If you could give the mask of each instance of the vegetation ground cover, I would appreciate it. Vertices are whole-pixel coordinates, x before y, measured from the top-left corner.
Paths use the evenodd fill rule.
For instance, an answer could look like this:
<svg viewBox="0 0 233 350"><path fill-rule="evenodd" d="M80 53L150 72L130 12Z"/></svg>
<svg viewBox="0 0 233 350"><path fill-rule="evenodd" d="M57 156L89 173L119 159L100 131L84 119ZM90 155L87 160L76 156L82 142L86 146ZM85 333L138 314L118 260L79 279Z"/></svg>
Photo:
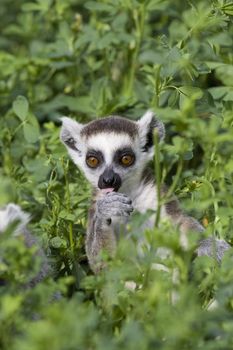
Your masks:
<svg viewBox="0 0 233 350"><path fill-rule="evenodd" d="M0 75L1 112L0 123L0 205L15 201L32 215L30 229L42 244L53 268L53 277L31 289L24 289L25 282L38 270L39 262L35 262L33 249L27 249L19 239L13 239L10 230L0 236L0 275L7 283L0 287L0 348L5 350L135 349L233 349L233 292L232 251L227 252L220 267L214 259L206 257L192 259L198 237L193 233L189 237L189 249L183 250L179 243L179 233L167 223L160 222L159 228L142 232L137 229L143 218L136 215L130 228L130 239L120 241L116 258L109 263L109 268L98 276L92 276L85 258L84 243L86 218L91 190L83 176L71 163L59 139L59 116L68 115L82 122L115 113L135 120L151 107L166 126L167 136L159 151L161 182L165 182L180 200L183 208L206 226L206 235L214 235L233 243L232 221L233 217L233 102L233 28L232 24L233 4L228 0L173 1L169 0L101 0L97 1L71 0L43 0L29 1L1 0ZM141 258L137 253L137 238L144 235L149 244ZM171 254L162 260L154 254L158 246L166 246ZM135 281L136 290L125 288L125 281ZM152 263L162 264L163 269L152 269Z"/></svg>

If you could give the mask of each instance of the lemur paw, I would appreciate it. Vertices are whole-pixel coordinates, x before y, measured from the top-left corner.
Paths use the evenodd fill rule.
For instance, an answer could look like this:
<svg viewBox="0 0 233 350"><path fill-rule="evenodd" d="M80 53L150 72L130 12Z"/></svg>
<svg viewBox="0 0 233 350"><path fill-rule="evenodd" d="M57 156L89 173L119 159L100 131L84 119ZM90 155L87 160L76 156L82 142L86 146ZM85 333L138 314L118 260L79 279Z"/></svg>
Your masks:
<svg viewBox="0 0 233 350"><path fill-rule="evenodd" d="M132 202L130 198L124 194L115 192L110 192L99 198L96 203L97 212L97 216L101 218L110 219L115 216L119 217L124 216L122 217L127 217L132 213L133 209Z"/></svg>
<svg viewBox="0 0 233 350"><path fill-rule="evenodd" d="M196 250L198 256L207 256L215 258L220 263L226 251L230 249L231 247L226 241L219 239L211 237L209 237L201 240L198 248L197 251Z"/></svg>

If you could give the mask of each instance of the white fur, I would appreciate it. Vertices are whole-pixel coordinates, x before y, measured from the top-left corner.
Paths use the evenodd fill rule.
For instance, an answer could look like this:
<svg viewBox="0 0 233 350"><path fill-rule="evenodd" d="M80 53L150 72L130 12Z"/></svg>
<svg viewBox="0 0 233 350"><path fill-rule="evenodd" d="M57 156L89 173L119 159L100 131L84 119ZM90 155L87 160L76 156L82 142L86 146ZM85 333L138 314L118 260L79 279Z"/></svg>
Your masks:
<svg viewBox="0 0 233 350"><path fill-rule="evenodd" d="M132 187L132 180L133 178L138 181L145 164L151 157L146 153L142 154L140 141L138 136L135 135L134 141L127 133L104 132L100 132L89 137L80 134L81 127L74 122L74 128L71 130L72 124L68 118L63 118L64 122L61 133L66 134L67 130L71 137L73 137L79 150L79 152L68 147L67 148L69 154L75 163L84 173L86 177L94 187L97 187L99 177L103 172L106 167L112 165L115 153L119 148L121 149L125 147L132 147L136 155L136 162L132 167L125 169L122 168L120 173L125 189L127 190ZM104 158L104 162L98 168L94 169L89 168L86 163L86 155L87 151L92 149L96 151L101 151ZM120 169L113 169L118 173Z"/></svg>
<svg viewBox="0 0 233 350"><path fill-rule="evenodd" d="M153 117L154 117L154 113L152 111L148 110L137 122L138 126L140 143L142 145L146 144L146 141L148 129ZM149 150L148 155L149 156L151 160L152 159L154 152L154 147L153 147Z"/></svg>
<svg viewBox="0 0 233 350"><path fill-rule="evenodd" d="M4 208L0 210L0 232L2 232L7 229L8 225L12 223L18 221L18 223L17 227L14 232L15 236L19 234L24 230L26 226L29 221L30 217L27 213L23 212L21 208L17 205L10 203Z"/></svg>
<svg viewBox="0 0 233 350"><path fill-rule="evenodd" d="M132 198L133 198L133 202L135 209L142 213L144 213L149 209L156 208L158 204L157 193L157 192L153 183L146 185L142 183L141 182L137 189L135 189L134 193L131 194Z"/></svg>
<svg viewBox="0 0 233 350"><path fill-rule="evenodd" d="M111 165L113 162L114 155L117 149L124 147L130 147L134 148L132 141L127 134L122 134L110 133L100 132L102 133L95 134L87 138L84 136L79 139L78 147L81 151L81 154L74 150L68 148L68 151L75 164L83 171L86 177L91 183L94 187L98 187L98 181L99 177L103 172L106 167ZM101 151L103 155L104 159L103 163L95 169L88 167L86 163L86 155L87 151L92 149L96 151ZM122 177L124 176L124 172L127 173L127 170L122 169Z"/></svg>
<svg viewBox="0 0 233 350"><path fill-rule="evenodd" d="M142 152L143 147L147 141L147 133L154 116L153 112L147 111L140 120L136 123L138 127L138 131L133 140L127 133L105 132L99 132L88 137L81 134L81 131L84 126L69 118L65 117L62 118L63 124L61 134L61 139L72 137L76 142L76 146L79 151L74 150L67 146L68 151L75 164L83 171L86 177L94 187L98 187L98 179L107 166L113 166L113 170L121 176L122 182L122 187L118 190L130 196L136 191L138 194L140 190L138 187L141 181L142 172L145 167L147 162L153 158L154 150L153 146L146 152ZM128 168L118 167L113 161L116 150L121 149L125 147L131 147L135 153L136 159L135 164ZM104 163L94 169L89 168L86 163L86 152L91 149L102 152L104 159ZM150 208L150 203L156 208L156 196L154 192L149 190L148 195L141 205L146 209ZM144 188L144 185L140 185Z"/></svg>
<svg viewBox="0 0 233 350"><path fill-rule="evenodd" d="M146 213L146 211L150 209L155 210L158 208L158 200L157 191L155 186L154 183L149 183L145 185L145 184L141 183L135 191L129 195L133 202L133 206L138 212L142 213ZM156 214L150 216L149 220L145 223L145 227L149 228L153 228L155 223L155 216ZM167 215L164 206L161 206L160 218L163 219L168 216Z"/></svg>
<svg viewBox="0 0 233 350"><path fill-rule="evenodd" d="M152 120L154 116L154 113L150 110L148 110L137 122L138 125L141 130L141 135L144 136L145 136L147 129Z"/></svg>
<svg viewBox="0 0 233 350"><path fill-rule="evenodd" d="M126 147L133 146L132 141L128 134L123 133L119 134L117 134L113 132L102 132L88 138L87 141L87 147L90 149L98 150L102 152L104 154L105 162L107 166L111 164L113 160L114 153L115 153L117 149Z"/></svg>
<svg viewBox="0 0 233 350"><path fill-rule="evenodd" d="M135 207L139 212L144 213L149 209L157 208L158 204L157 190L156 189L154 183L150 183L146 185L141 183L137 191L136 190L133 196L135 198L134 203ZM162 208L161 215L163 217L165 216L165 212L164 208Z"/></svg>
<svg viewBox="0 0 233 350"><path fill-rule="evenodd" d="M139 132L139 136L142 144L145 144L146 140L147 133L151 123L154 120L158 134L159 138L159 141L163 140L163 139L165 135L165 131L164 124L159 120L155 118L155 114L150 110L149 110L137 121ZM150 151L151 152L153 153L154 147L152 147Z"/></svg>
<svg viewBox="0 0 233 350"><path fill-rule="evenodd" d="M72 119L68 117L65 116L60 118L62 122L63 128L64 129L68 130L71 134L73 136L74 136L80 133L80 132L83 127L83 125Z"/></svg>

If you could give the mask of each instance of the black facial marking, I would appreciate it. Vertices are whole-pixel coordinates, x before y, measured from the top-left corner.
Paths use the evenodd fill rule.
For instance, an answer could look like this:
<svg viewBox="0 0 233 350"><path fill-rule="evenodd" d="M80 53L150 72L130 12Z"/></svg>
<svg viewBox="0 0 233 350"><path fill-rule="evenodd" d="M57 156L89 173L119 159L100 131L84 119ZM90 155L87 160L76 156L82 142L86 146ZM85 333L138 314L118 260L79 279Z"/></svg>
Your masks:
<svg viewBox="0 0 233 350"><path fill-rule="evenodd" d="M156 120L152 119L150 124L148 128L147 137L146 135L147 140L146 138L146 143L143 147L142 151L145 152L147 152L149 148L153 146L153 133L155 125L154 121Z"/></svg>
<svg viewBox="0 0 233 350"><path fill-rule="evenodd" d="M74 139L74 138L71 137L65 140L64 141L67 146L72 149L78 151L77 146L76 148L76 143Z"/></svg>
<svg viewBox="0 0 233 350"><path fill-rule="evenodd" d="M110 226L112 222L111 218L108 218L107 221L107 225Z"/></svg>
<svg viewBox="0 0 233 350"><path fill-rule="evenodd" d="M153 145L153 139L154 129L156 128L158 132L158 136L159 140L163 139L164 137L165 131L163 123L154 118L153 117L148 127L148 129L146 143L142 148L142 152L147 152Z"/></svg>
<svg viewBox="0 0 233 350"><path fill-rule="evenodd" d="M152 170L148 165L147 168L146 166L142 173L141 182L145 184L146 185L150 183L154 183L155 182L155 178L154 174Z"/></svg>
<svg viewBox="0 0 233 350"><path fill-rule="evenodd" d="M92 157L94 157L98 159L99 163L99 165L98 166L102 164L104 160L104 159L103 155L101 151L92 150L88 150L86 156L86 161L87 159L87 158ZM93 169L95 169L94 167Z"/></svg>
<svg viewBox="0 0 233 350"><path fill-rule="evenodd" d="M115 190L117 192L121 185L121 180L120 176L116 173L114 172L112 168L106 168L105 170L99 178L98 185L99 188L101 189L110 188L114 188L114 192Z"/></svg>
<svg viewBox="0 0 233 350"><path fill-rule="evenodd" d="M131 155L129 156L133 157L134 161L133 162L130 166L132 166L135 162L135 158L136 160L135 154L132 149L131 147L124 147L126 148L118 149L116 152L114 156L114 162L117 164L123 165L120 162L121 158L126 155Z"/></svg>

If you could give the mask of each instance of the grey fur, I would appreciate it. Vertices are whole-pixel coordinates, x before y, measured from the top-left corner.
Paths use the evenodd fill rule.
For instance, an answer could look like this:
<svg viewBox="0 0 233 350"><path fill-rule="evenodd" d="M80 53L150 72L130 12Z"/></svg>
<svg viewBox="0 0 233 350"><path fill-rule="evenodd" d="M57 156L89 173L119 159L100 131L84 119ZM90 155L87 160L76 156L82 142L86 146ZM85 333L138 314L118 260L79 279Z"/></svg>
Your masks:
<svg viewBox="0 0 233 350"><path fill-rule="evenodd" d="M165 135L165 131L164 124L153 116L150 123L148 124L147 128L147 132L146 143L143 145L142 150L143 152L147 152L149 148L153 147L154 130L156 129L158 134L158 140L160 141L164 139Z"/></svg>
<svg viewBox="0 0 233 350"><path fill-rule="evenodd" d="M98 199L96 203L96 213L97 217L109 219L115 216L124 216L128 217L133 210L132 201L126 195L122 193L110 192Z"/></svg>
<svg viewBox="0 0 233 350"><path fill-rule="evenodd" d="M113 256L115 252L116 246L116 238L111 221L110 225L107 218L101 218L96 215L96 203L93 203L93 207L89 211L89 216L88 225L85 244L86 246L86 253L88 258L89 264L91 268L94 273L98 273L105 265L101 259L100 256L101 251L105 251L110 255L108 256Z"/></svg>
<svg viewBox="0 0 233 350"><path fill-rule="evenodd" d="M38 243L35 237L34 238L28 229L27 230L27 225L31 217L26 213L17 205L10 203L5 207L0 209L0 234L10 225L14 223L18 223L13 233L14 236L18 236L23 235L25 244L28 247L36 246L37 250L36 255L40 256L41 260L41 264L39 273L29 281L26 287L32 287L43 280L50 272L50 270L47 259L44 252Z"/></svg>
<svg viewBox="0 0 233 350"><path fill-rule="evenodd" d="M127 133L130 137L134 138L137 133L137 127L136 123L127 119L117 116L110 116L110 117L98 119L89 123L84 126L81 132L82 137L83 136L89 137L92 135L102 132Z"/></svg>
<svg viewBox="0 0 233 350"><path fill-rule="evenodd" d="M153 175L148 168L148 162L152 159L154 150L153 139L154 128L158 130L159 141L163 139L165 135L165 129L163 123L154 117L153 112L148 111L139 121L135 122L119 117L114 116L96 120L88 124L83 125L66 118L62 128L61 135L65 135L67 130L70 137L80 141L80 146L83 150L83 154L79 156L70 147L64 140L64 136L61 137L66 145L69 153L74 161L83 171L87 178L93 185L95 189L95 194L92 206L89 211L87 234L86 235L86 250L91 269L96 273L105 266L101 259L101 251L104 250L108 252L110 256L114 255L117 242L120 225L126 223L130 215L134 208L139 212L144 213L149 209L156 210L156 203L157 199L156 188ZM161 214L169 219L176 226L178 226L181 234L181 244L185 244L187 233L192 230L200 233L200 243L196 252L198 256L205 255L216 257L217 261L221 260L224 252L231 247L224 241L212 239L202 239L202 234L204 229L198 221L184 213L180 208L178 200L174 197L162 207ZM135 161L131 167L124 168L115 164L115 160L120 148L120 142L118 142L117 149L108 136L109 132L121 136L125 134L129 136L131 141L129 147L135 152ZM91 135L92 139L100 134L106 136L102 149L99 140L96 144L99 152L103 153L103 161L99 170L85 168L85 159L88 139ZM117 192L105 193L98 188L98 179L108 167L114 170L121 179L121 185ZM146 224L148 228L152 228L154 224L154 219L152 216ZM112 153L108 152L105 158L106 146L109 139L109 147ZM127 138L118 138L124 142L123 148L128 147L125 143ZM167 192L165 186L162 190L162 196ZM105 164L105 159L110 159L111 163ZM216 252L212 249L216 247ZM76 132L72 131L75 127Z"/></svg>
<svg viewBox="0 0 233 350"><path fill-rule="evenodd" d="M152 122L150 126L152 130L157 129L158 131L158 136L160 141L164 139L165 137L165 128L163 122L158 119L154 117L153 116Z"/></svg>
<svg viewBox="0 0 233 350"><path fill-rule="evenodd" d="M17 227L15 228L14 235L17 235L24 231L30 219L30 215L22 211L22 209L18 206L12 203L9 203L8 205L3 208L0 209L0 233L4 231L11 223L16 222L17 222Z"/></svg>
<svg viewBox="0 0 233 350"><path fill-rule="evenodd" d="M207 256L215 258L218 262L219 263L220 263L223 257L225 252L231 248L231 247L226 241L218 239L211 237L209 237L200 241L199 246L196 252L198 256Z"/></svg>
<svg viewBox="0 0 233 350"><path fill-rule="evenodd" d="M99 272L104 266L103 262L99 258L100 253L103 249L108 252L110 256L114 255L117 240L117 236L116 231L114 225L114 220L116 217L118 221L122 219L127 218L133 210L132 206L131 201L125 194L113 192L110 192L105 195L97 194L96 199L89 213L88 227L87 231L86 240L86 251L90 266L95 273Z"/></svg>

